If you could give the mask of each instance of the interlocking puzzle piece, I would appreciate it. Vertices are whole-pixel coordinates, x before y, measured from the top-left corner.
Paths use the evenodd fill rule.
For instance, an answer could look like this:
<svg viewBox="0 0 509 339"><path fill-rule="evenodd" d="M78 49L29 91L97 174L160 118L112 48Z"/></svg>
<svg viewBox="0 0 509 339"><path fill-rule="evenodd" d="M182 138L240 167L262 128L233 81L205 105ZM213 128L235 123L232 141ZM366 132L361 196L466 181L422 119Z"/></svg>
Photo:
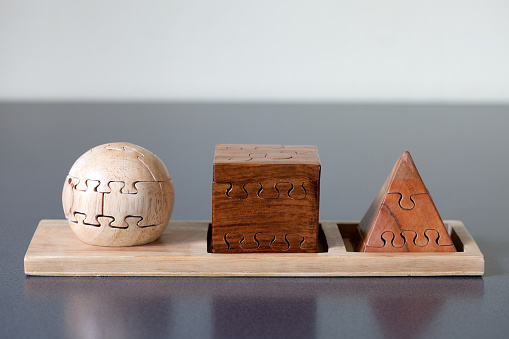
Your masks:
<svg viewBox="0 0 509 339"><path fill-rule="evenodd" d="M125 223L129 226L127 227L153 227L158 225L156 224L154 224L146 226L140 226L140 224L143 219L143 217L139 216L126 216L124 219Z"/></svg>
<svg viewBox="0 0 509 339"><path fill-rule="evenodd" d="M86 217L86 215L82 213L78 212L73 212L74 219L73 221L72 221L73 223L75 219L75 221L76 224L84 225L85 223L84 221Z"/></svg>
<svg viewBox="0 0 509 339"><path fill-rule="evenodd" d="M404 240L404 241L403 245L407 244L407 246L412 246L412 244L417 245L415 246L423 247L427 245L428 244L428 240L424 235L420 236L414 231L408 230L404 230L401 232L401 236Z"/></svg>
<svg viewBox="0 0 509 339"><path fill-rule="evenodd" d="M295 154L298 154L295 152L290 151L286 152L281 151L279 152L271 152L267 153L265 157L268 159L274 159L272 160L281 159L292 159Z"/></svg>
<svg viewBox="0 0 509 339"><path fill-rule="evenodd" d="M398 248L400 248L404 246L406 242L406 239L399 233L396 234L391 231L386 231L382 233L381 237L384 243L384 246L392 246Z"/></svg>
<svg viewBox="0 0 509 339"><path fill-rule="evenodd" d="M162 224L171 217L171 212L167 209L162 207L168 205L169 201L167 200L170 195L169 192L173 192L173 186L168 182L138 182L134 185L138 191L146 192L148 197L148 202L145 204L145 208L141 209L142 213L138 214L132 213L132 216L138 216L142 218L138 223L138 227L150 227Z"/></svg>
<svg viewBox="0 0 509 339"><path fill-rule="evenodd" d="M429 229L425 231L425 236L430 240L428 241L433 242L440 246L453 246L453 243L450 237L443 237L437 230L433 229Z"/></svg>
<svg viewBox="0 0 509 339"><path fill-rule="evenodd" d="M258 196L263 199L275 199L279 198L279 192L276 188L276 181L264 181L262 184L262 189L258 192Z"/></svg>
<svg viewBox="0 0 509 339"><path fill-rule="evenodd" d="M111 193L104 193L103 215L113 217L114 221L111 223L111 227L120 228L126 228L130 225L126 222L126 217L135 217L141 219L137 222L137 226L142 227L156 226L164 222L168 217L161 208L165 205L164 199L168 196L167 192L172 188L169 182L135 182L136 194L126 193L122 193L125 186L125 182L109 182ZM143 199L139 198L138 194L143 195ZM125 215L126 211L129 211L129 215Z"/></svg>
<svg viewBox="0 0 509 339"><path fill-rule="evenodd" d="M72 203L71 212L75 217L78 213L86 216L83 224L90 225L99 226L100 224L98 220L97 221L97 216L102 215L103 193L97 192L96 188L99 186L99 182L95 180L85 180L85 190L79 190L74 186L75 188L72 193Z"/></svg>
<svg viewBox="0 0 509 339"><path fill-rule="evenodd" d="M234 249L239 250L241 249L240 245L244 238L243 234L231 232L232 233L227 233L224 238L227 245L227 249Z"/></svg>
<svg viewBox="0 0 509 339"><path fill-rule="evenodd" d="M74 212L74 216L76 221L75 223L79 225L83 225L96 227L100 227L101 225L99 221L98 222L96 217L91 217L83 213L78 212Z"/></svg>
<svg viewBox="0 0 509 339"><path fill-rule="evenodd" d="M110 187L109 186L110 181L104 180L105 181L100 181L100 182L99 186L96 187L96 191L100 193L110 193L111 191Z"/></svg>
<svg viewBox="0 0 509 339"><path fill-rule="evenodd" d="M244 234L244 237L240 244L241 249L244 250L255 250L259 248L261 246L260 245L256 238L255 234Z"/></svg>
<svg viewBox="0 0 509 339"><path fill-rule="evenodd" d="M74 212L72 212L68 215L67 216L67 220L71 223L78 224L78 219L76 217ZM84 219L86 216L83 218Z"/></svg>
<svg viewBox="0 0 509 339"><path fill-rule="evenodd" d="M289 191L289 195L291 199L300 200L305 198L307 194L305 186L311 185L312 183L308 181L306 181L300 184L293 184L293 186L290 192Z"/></svg>
<svg viewBox="0 0 509 339"><path fill-rule="evenodd" d="M223 250L223 251L227 251L230 247L229 241L227 239L227 235L230 233L225 233L221 242L217 242L216 245L217 248ZM240 243L241 239L239 239L238 245L238 249L240 249ZM233 243L235 243L235 239L233 239ZM231 239L230 240L231 242Z"/></svg>
<svg viewBox="0 0 509 339"><path fill-rule="evenodd" d="M248 197L248 193L244 190L244 185L240 184L241 185L237 184L229 183L230 187L228 189L226 193L229 198L238 199L244 199Z"/></svg>
<svg viewBox="0 0 509 339"><path fill-rule="evenodd" d="M249 161L253 160L253 157L249 154L245 155L237 155L233 157L229 157L228 160L229 161L233 162L246 161L246 162Z"/></svg>
<svg viewBox="0 0 509 339"><path fill-rule="evenodd" d="M80 191L87 191L88 185L87 187L86 178L85 180L81 180L77 178L77 182L74 186L75 190Z"/></svg>
<svg viewBox="0 0 509 339"><path fill-rule="evenodd" d="M293 250L297 250L300 248L304 248L302 245L304 244L305 240L304 236L300 234L296 233L290 233L292 234L287 234L286 233L285 238L289 245L289 251Z"/></svg>
<svg viewBox="0 0 509 339"><path fill-rule="evenodd" d="M223 192L225 196L229 197L228 194L229 190L231 189L232 185L231 183L215 183L213 184L217 189L218 191Z"/></svg>
<svg viewBox="0 0 509 339"><path fill-rule="evenodd" d="M250 160L248 161L254 160L265 159L267 157L267 153L263 152L256 153L254 152L252 153L250 153L249 156Z"/></svg>
<svg viewBox="0 0 509 339"><path fill-rule="evenodd" d="M359 243L359 251L375 251L380 252L403 251L417 252L432 251L441 251L454 252L455 248L435 206L417 170L409 153L405 152L399 159L385 183L360 223L358 229L362 239ZM436 237L437 241L429 241L429 237ZM426 234L429 229L433 230ZM438 239L442 239L439 244Z"/></svg>
<svg viewBox="0 0 509 339"><path fill-rule="evenodd" d="M259 245L258 249L267 251L272 249L271 245L275 239L275 237L273 234L265 233L258 233L254 236Z"/></svg>
<svg viewBox="0 0 509 339"><path fill-rule="evenodd" d="M428 194L427 189L417 189L412 186L421 186L422 182L420 180L420 184L416 184L416 180L398 180L400 181L393 182L389 188L388 194L395 194L399 195L399 203L401 208L408 209L412 209L415 205L413 198L415 195L424 194Z"/></svg>
<svg viewBox="0 0 509 339"><path fill-rule="evenodd" d="M97 219L99 221L100 225L100 227L112 227L111 225L114 220L114 218L113 217L103 216L98 216Z"/></svg>
<svg viewBox="0 0 509 339"><path fill-rule="evenodd" d="M288 198L290 197L289 193L293 188L293 184L290 182L280 182L276 183L276 189L277 189L279 193L279 197Z"/></svg>
<svg viewBox="0 0 509 339"><path fill-rule="evenodd" d="M400 194L399 205L404 209L412 209L415 205L413 198L414 195L423 194L427 194L429 193L425 186L409 153L405 152L400 158L393 169L394 174L388 186L387 191L388 194Z"/></svg>
<svg viewBox="0 0 509 339"><path fill-rule="evenodd" d="M286 239L286 235L284 236L277 235L270 245L271 249L275 251L286 251L288 250L290 245L289 244Z"/></svg>
<svg viewBox="0 0 509 339"><path fill-rule="evenodd" d="M259 198L259 194L262 190L263 188L262 184L261 184L257 182L252 182L248 183L245 183L243 186L244 191L246 192L248 197L252 197Z"/></svg>
<svg viewBox="0 0 509 339"><path fill-rule="evenodd" d="M128 185L125 181L120 193L125 194L137 194L138 192L136 185L141 184L141 182L134 182L129 185ZM112 187L109 185L108 183L108 187ZM109 193L111 193L111 189L110 192L106 192Z"/></svg>
<svg viewBox="0 0 509 339"><path fill-rule="evenodd" d="M125 195L126 198L117 195L122 194L122 190L125 186L125 182L121 181L113 181L108 183L108 187L110 188L110 193L102 193L106 196L104 198L103 209L102 214L113 218L113 220L110 224L110 227L117 228L127 228L128 224L124 221L126 216L124 211L133 207L134 198L128 199L129 195Z"/></svg>

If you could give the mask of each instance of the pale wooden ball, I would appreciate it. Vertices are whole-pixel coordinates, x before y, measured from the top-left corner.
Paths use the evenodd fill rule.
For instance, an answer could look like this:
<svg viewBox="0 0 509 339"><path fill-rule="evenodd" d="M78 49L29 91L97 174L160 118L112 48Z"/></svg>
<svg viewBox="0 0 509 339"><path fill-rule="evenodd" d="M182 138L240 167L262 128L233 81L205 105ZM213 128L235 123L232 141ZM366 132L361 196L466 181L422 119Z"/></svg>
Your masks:
<svg viewBox="0 0 509 339"><path fill-rule="evenodd" d="M145 244L155 240L161 235L167 226L171 216L174 202L174 189L172 180L163 162L155 155L142 147L128 143L112 143L95 147L84 154L76 161L70 170L65 182L62 195L64 212L71 228L80 240L93 245L106 246L129 246Z"/></svg>

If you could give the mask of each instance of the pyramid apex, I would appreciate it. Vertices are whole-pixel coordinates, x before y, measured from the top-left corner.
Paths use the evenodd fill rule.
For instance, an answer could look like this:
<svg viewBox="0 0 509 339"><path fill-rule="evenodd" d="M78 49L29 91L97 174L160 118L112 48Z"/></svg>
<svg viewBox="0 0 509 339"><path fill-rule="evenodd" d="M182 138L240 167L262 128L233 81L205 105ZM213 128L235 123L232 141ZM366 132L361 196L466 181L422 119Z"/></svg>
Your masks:
<svg viewBox="0 0 509 339"><path fill-rule="evenodd" d="M395 166L394 173L391 181L398 180L422 180L417 169L413 160L409 152L405 151L399 158Z"/></svg>

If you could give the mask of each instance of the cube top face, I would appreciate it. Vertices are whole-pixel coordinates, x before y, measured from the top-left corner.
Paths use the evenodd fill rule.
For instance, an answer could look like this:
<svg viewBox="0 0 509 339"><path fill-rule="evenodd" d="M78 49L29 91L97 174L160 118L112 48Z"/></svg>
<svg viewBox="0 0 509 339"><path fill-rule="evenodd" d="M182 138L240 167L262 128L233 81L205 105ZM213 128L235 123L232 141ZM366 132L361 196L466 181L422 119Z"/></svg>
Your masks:
<svg viewBox="0 0 509 339"><path fill-rule="evenodd" d="M316 252L318 248L320 167L320 162L316 146L250 145L229 145L221 144L216 146L213 168L214 172L212 206L212 252L218 253L275 252L287 253Z"/></svg>
<svg viewBox="0 0 509 339"><path fill-rule="evenodd" d="M235 163L242 164L252 163L253 164L299 164L320 165L318 153L316 146L277 145L259 145L237 144L216 144L215 151L214 164L228 163L229 164Z"/></svg>
<svg viewBox="0 0 509 339"><path fill-rule="evenodd" d="M259 145L233 144L218 144L215 149L214 164L214 182L234 182L256 180L272 179L276 176L282 178L286 177L290 178L315 181L320 179L320 163L317 146Z"/></svg>

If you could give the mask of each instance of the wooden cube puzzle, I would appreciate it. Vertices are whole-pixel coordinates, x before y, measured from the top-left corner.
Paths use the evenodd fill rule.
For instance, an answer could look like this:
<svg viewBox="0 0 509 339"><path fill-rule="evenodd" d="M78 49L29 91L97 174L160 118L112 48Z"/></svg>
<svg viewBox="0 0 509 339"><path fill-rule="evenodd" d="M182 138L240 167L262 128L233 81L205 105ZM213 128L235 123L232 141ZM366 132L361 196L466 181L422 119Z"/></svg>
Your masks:
<svg viewBox="0 0 509 339"><path fill-rule="evenodd" d="M276 252L317 252L318 244L319 212L320 162L316 146L250 145L238 145L216 144L213 168L212 229L212 252L217 253Z"/></svg>

